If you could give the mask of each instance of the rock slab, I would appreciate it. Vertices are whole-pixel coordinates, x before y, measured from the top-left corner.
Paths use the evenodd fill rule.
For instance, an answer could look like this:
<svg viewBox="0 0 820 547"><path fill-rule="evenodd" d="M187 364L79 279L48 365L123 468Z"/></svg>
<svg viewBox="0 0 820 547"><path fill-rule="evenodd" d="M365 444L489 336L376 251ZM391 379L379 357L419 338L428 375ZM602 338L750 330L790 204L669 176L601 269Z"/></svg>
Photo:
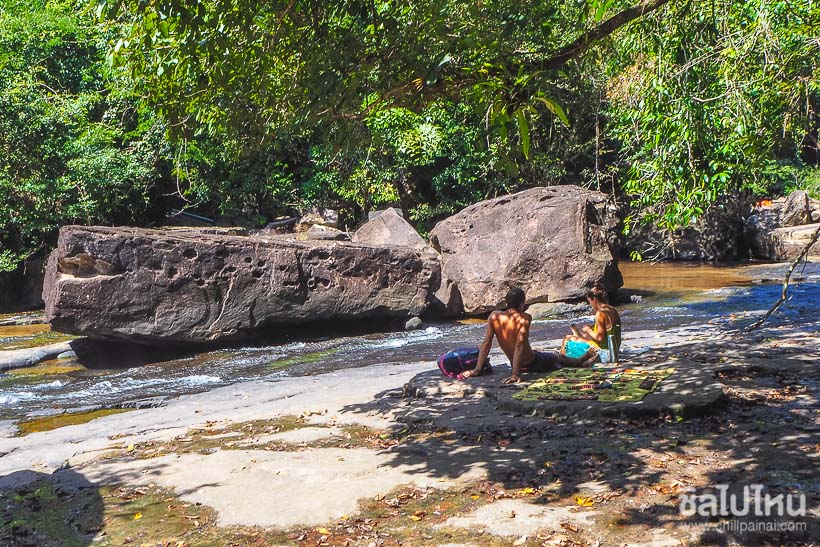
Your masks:
<svg viewBox="0 0 820 547"><path fill-rule="evenodd" d="M423 313L440 282L440 267L436 259L413 249L370 246L338 241L301 241L283 236L253 238L177 230L171 231L125 228L67 226L61 229L57 248L49 258L43 295L47 318L55 330L103 340L126 340L139 342L200 343L246 338L258 330L276 325L340 319L406 318Z"/></svg>
<svg viewBox="0 0 820 547"><path fill-rule="evenodd" d="M776 261L792 260L798 256L810 240L820 221L820 202L810 198L806 192L798 190L793 192L784 198L779 198L769 202L761 202L753 209L745 224L746 237L753 255L757 258ZM820 244L814 244L808 253L810 257L820 257Z"/></svg>
<svg viewBox="0 0 820 547"><path fill-rule="evenodd" d="M431 243L442 256L442 277L454 285L466 314L481 314L500 306L509 287L518 286L526 290L528 303L565 301L583 298L585 292L594 282L603 282L609 291L619 288L623 281L618 269L615 249L617 218L613 211L607 210L607 195L574 186L556 186L533 189L474 204L436 225L431 234Z"/></svg>

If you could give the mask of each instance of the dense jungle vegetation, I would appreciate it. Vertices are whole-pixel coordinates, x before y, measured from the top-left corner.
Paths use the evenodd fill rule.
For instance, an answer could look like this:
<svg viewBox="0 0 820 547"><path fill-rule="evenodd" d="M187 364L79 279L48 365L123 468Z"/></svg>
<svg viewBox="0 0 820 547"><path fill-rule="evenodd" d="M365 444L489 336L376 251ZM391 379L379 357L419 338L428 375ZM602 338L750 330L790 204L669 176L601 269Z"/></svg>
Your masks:
<svg viewBox="0 0 820 547"><path fill-rule="evenodd" d="M173 208L252 227L315 206L337 208L351 228L372 209L399 204L422 231L438 219L476 200L530 186L572 183L607 191L630 210L625 228L649 221L665 232L693 222L721 196L782 194L798 186L820 192L818 133L820 98L820 3L813 1L645 0L501 1L422 0L406 2L383 0L0 0L0 269L12 269L23 258L53 243L57 227L69 223L158 225Z"/></svg>

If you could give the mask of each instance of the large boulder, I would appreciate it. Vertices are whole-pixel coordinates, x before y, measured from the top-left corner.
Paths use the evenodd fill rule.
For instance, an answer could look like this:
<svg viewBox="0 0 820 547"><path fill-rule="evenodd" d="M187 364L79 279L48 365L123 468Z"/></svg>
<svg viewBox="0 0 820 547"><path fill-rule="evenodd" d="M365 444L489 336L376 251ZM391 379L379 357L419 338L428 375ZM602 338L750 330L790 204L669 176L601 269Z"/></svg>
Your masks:
<svg viewBox="0 0 820 547"><path fill-rule="evenodd" d="M437 224L431 233L431 243L442 254L442 277L454 285L466 314L481 314L499 306L509 287L518 286L526 290L528 303L565 301L582 298L592 284L601 280L610 291L623 285L614 250L616 215L607 209L607 195L573 186L555 186L533 189L471 205L457 214Z"/></svg>
<svg viewBox="0 0 820 547"><path fill-rule="evenodd" d="M61 229L57 248L49 258L44 293L47 317L55 330L102 339L123 339L140 342L198 343L239 339L268 326L334 319L407 318L424 312L441 280L438 260L411 249L368 246L340 241L300 241L292 237L248 237L206 234L196 231L171 231L122 228L68 226Z"/></svg>
<svg viewBox="0 0 820 547"><path fill-rule="evenodd" d="M385 245L409 247L440 258L436 250L420 236L413 226L405 220L400 210L393 208L389 208L368 216L370 220L359 228L353 236L352 240L356 242L374 245ZM434 295L432 312L442 317L455 317L461 315L463 311L461 300L456 286L451 280L443 278L440 286Z"/></svg>

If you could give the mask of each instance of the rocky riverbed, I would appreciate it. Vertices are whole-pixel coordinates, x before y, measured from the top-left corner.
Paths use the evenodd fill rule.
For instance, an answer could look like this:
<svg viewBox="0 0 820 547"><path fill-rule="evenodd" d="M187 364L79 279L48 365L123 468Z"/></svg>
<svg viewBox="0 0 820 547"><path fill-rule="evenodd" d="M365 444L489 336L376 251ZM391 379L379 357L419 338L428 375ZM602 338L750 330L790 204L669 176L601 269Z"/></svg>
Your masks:
<svg viewBox="0 0 820 547"><path fill-rule="evenodd" d="M389 347L410 334L380 335L382 363L330 371L327 365L344 352L293 365L302 375L279 374L162 400L162 407L132 410L48 430L17 436L14 422L6 422L0 442L0 543L81 544L165 543L318 544L655 545L750 543L792 544L816 542L820 485L817 471L820 322L815 310L819 299L816 265L810 267L786 308L758 331L744 335L738 330L763 311L779 289L773 282L783 267L763 266L719 271L705 266L689 279L694 286L652 296L652 283L641 282L642 303L624 309L626 366L689 365L709 375L724 397L696 415L580 416L572 412L542 417L502 408L494 397L480 396L477 384L464 384L460 395L414 393L411 387L429 372L438 347L479 335L480 325L446 327L433 345ZM806 529L753 533L732 528L728 518L687 518L679 513L679 496L691 487L702 493L721 485L763 484L771 494L803 492L807 502ZM704 294L694 280L709 273L736 281ZM639 323L638 306L653 309L652 322ZM556 337L534 335L537 347L551 347ZM539 323L540 329L564 329L567 320ZM686 279L686 269L668 272ZM662 269L651 278L663 284Z"/></svg>

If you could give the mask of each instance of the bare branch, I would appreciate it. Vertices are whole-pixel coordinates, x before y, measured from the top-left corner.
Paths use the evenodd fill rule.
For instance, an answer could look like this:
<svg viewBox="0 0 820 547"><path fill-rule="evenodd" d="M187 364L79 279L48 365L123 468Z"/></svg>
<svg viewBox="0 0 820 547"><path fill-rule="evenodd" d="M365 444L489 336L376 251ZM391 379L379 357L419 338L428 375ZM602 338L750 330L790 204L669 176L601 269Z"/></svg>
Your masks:
<svg viewBox="0 0 820 547"><path fill-rule="evenodd" d="M788 299L788 290L791 276L798 264L806 258L812 246L817 242L820 237L820 223L810 239L808 243L802 250L795 260L791 263L789 268L786 273L782 288L781 295L771 308L765 314L765 315L745 329L746 333L758 328Z"/></svg>

